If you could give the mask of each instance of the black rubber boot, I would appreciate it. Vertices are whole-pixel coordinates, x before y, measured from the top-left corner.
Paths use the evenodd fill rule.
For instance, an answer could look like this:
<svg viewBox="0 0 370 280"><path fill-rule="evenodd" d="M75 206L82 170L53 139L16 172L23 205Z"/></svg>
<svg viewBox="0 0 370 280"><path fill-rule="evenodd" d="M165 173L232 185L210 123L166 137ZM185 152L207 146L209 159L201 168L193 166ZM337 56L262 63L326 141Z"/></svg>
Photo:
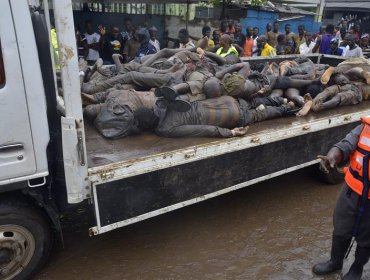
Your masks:
<svg viewBox="0 0 370 280"><path fill-rule="evenodd" d="M355 260L348 272L342 279L347 280L360 280L363 272L363 266L368 262L370 255L370 248L361 247L357 246L355 253Z"/></svg>
<svg viewBox="0 0 370 280"><path fill-rule="evenodd" d="M351 240L352 239L346 239L341 237L333 236L331 253L331 257L330 260L324 263L319 263L313 266L312 270L315 274L319 275L323 275L331 273L342 269L343 264L343 260L350 244Z"/></svg>

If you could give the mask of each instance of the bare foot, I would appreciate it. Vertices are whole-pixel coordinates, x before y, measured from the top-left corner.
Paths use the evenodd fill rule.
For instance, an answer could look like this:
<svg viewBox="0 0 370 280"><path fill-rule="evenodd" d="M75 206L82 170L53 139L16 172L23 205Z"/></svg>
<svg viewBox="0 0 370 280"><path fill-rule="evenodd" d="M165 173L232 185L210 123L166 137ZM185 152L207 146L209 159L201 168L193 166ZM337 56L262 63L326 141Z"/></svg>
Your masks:
<svg viewBox="0 0 370 280"><path fill-rule="evenodd" d="M329 81L332 75L335 71L335 67L329 67L324 73L321 78L321 84L326 85Z"/></svg>
<svg viewBox="0 0 370 280"><path fill-rule="evenodd" d="M369 86L370 84L370 72L364 71L363 70L362 75L366 80L366 82Z"/></svg>
<svg viewBox="0 0 370 280"><path fill-rule="evenodd" d="M313 111L316 112L320 111L322 110L323 100L324 99L320 98L314 102L312 108Z"/></svg>
<svg viewBox="0 0 370 280"><path fill-rule="evenodd" d="M122 63L123 59L122 55L118 54L113 54L112 56L112 60L114 61L116 68L117 73L120 73L122 71L123 67Z"/></svg>
<svg viewBox="0 0 370 280"><path fill-rule="evenodd" d="M312 101L312 97L311 97L310 93L306 93L304 96L304 100L305 102L310 101Z"/></svg>
<svg viewBox="0 0 370 280"><path fill-rule="evenodd" d="M86 93L81 92L82 105L85 105L96 104L96 101L92 95L84 94Z"/></svg>
<svg viewBox="0 0 370 280"><path fill-rule="evenodd" d="M312 100L307 100L309 101L306 101L302 108L299 112L297 112L296 116L298 117L302 117L307 115L311 109L313 102Z"/></svg>

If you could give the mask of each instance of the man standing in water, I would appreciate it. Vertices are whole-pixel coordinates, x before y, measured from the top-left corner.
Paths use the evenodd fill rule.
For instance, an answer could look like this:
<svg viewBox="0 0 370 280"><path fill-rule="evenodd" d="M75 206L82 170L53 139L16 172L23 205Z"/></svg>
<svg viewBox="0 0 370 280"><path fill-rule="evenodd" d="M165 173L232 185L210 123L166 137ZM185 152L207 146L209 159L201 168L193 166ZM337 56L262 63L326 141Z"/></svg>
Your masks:
<svg viewBox="0 0 370 280"><path fill-rule="evenodd" d="M333 217L334 229L332 239L331 258L326 262L317 264L313 266L313 272L318 275L325 275L342 269L344 259L350 245L353 236L357 243L355 254L355 259L347 274L341 279L350 280L361 279L364 265L368 262L370 255L370 202L369 197L370 182L369 178L370 168L369 162L370 156L370 116L361 118L362 124L353 129L348 135L331 149L326 156L317 156L321 159L320 168L327 173L338 164L349 159L350 163L349 168L345 170L345 183L338 198Z"/></svg>

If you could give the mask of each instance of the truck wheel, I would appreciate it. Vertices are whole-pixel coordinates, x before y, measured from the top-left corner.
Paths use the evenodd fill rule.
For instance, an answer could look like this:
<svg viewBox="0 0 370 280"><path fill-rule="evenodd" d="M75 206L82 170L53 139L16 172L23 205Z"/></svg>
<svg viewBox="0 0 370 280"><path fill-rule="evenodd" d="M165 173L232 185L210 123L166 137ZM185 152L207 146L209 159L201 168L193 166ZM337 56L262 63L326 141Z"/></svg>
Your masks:
<svg viewBox="0 0 370 280"><path fill-rule="evenodd" d="M318 164L317 170L318 168L320 176L320 177L322 181L328 184L334 185L342 183L344 180L344 166L338 166L338 168L335 168L333 169L327 174L321 171Z"/></svg>
<svg viewBox="0 0 370 280"><path fill-rule="evenodd" d="M28 279L37 272L37 271L45 262L51 250L51 232L48 222L44 216L31 206L27 207L24 205L0 205L0 279L10 280L11 279Z"/></svg>

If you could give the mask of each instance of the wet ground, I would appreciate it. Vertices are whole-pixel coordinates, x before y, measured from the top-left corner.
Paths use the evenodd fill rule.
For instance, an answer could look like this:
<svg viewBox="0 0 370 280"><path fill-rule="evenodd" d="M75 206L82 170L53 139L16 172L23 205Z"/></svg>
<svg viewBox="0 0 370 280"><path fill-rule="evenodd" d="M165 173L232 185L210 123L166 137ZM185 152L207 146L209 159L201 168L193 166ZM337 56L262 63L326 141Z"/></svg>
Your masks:
<svg viewBox="0 0 370 280"><path fill-rule="evenodd" d="M56 246L47 265L35 279L187 279L340 279L340 273L327 277L316 277L310 270L315 261L328 259L331 244L332 214L340 185L328 185L321 183L313 176L311 168L283 176L195 205L133 225L94 237L88 237L89 217L86 212L81 211L64 219L65 249ZM347 271L353 258L353 252L345 263L343 271ZM363 279L370 279L370 264L365 269Z"/></svg>

